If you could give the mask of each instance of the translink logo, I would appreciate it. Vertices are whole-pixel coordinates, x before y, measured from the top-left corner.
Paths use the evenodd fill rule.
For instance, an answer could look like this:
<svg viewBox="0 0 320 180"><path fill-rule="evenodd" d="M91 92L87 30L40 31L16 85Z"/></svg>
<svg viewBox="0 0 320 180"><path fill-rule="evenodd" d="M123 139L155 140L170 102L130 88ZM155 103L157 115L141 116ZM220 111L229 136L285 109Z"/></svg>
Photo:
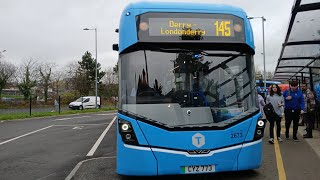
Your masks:
<svg viewBox="0 0 320 180"><path fill-rule="evenodd" d="M199 133L196 133L196 134L192 136L192 144L197 147L199 148L203 146L205 143L205 136Z"/></svg>

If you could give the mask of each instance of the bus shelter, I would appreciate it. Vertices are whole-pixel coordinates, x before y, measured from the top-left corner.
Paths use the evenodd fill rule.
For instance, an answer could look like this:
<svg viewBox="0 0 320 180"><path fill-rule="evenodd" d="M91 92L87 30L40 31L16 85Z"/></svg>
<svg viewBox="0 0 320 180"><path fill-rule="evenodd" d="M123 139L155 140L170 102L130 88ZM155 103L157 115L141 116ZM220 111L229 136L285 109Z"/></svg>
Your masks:
<svg viewBox="0 0 320 180"><path fill-rule="evenodd" d="M298 80L299 83L304 82L309 84L311 89L315 91L319 101L320 99L320 28L320 21L319 17L320 13L320 0L296 0L293 5L290 19L289 24L285 38L282 47L275 71L273 79L279 81L286 82L284 81ZM319 118L317 118L318 122L319 124Z"/></svg>

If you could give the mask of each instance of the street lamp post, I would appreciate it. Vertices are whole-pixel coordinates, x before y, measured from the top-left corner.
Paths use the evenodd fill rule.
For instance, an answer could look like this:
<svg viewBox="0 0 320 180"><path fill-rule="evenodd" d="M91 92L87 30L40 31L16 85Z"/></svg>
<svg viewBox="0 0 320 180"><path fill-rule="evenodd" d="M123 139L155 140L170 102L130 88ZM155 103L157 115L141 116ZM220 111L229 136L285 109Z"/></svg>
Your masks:
<svg viewBox="0 0 320 180"><path fill-rule="evenodd" d="M97 98L98 90L97 85L98 81L97 76L97 28L91 28L93 29L86 28L82 30L94 30L95 32L95 56L96 56L95 60L96 58L95 63L95 108L97 108Z"/></svg>
<svg viewBox="0 0 320 180"><path fill-rule="evenodd" d="M264 74L264 94L266 98L267 89L266 86L266 71L265 56L265 44L264 29L264 22L267 20L263 17L265 16L260 16L262 17L246 17L249 19L261 18L262 22L262 26L263 40L263 58Z"/></svg>

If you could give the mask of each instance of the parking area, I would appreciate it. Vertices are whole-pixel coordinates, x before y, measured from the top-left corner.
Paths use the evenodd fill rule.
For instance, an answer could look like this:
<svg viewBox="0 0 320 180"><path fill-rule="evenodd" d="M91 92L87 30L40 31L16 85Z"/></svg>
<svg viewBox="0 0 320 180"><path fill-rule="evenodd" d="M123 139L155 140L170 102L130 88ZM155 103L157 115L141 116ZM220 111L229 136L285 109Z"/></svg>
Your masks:
<svg viewBox="0 0 320 180"><path fill-rule="evenodd" d="M103 138L101 136L103 132L107 133L106 129L111 126L111 122L114 117L114 113L94 113L96 114L76 115L72 116L25 120L19 121L5 121L0 124L0 133L1 137L0 144L0 169L1 179L65 179L75 166L81 161L95 157L99 157L116 152L114 148L110 148L100 145ZM114 147L114 145L109 146Z"/></svg>

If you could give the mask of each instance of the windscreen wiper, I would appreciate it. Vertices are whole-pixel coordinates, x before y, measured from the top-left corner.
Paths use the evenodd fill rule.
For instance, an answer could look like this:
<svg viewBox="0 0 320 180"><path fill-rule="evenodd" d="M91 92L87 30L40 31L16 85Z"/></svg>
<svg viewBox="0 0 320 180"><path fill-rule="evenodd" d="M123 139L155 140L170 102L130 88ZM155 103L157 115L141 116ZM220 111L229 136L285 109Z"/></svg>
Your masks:
<svg viewBox="0 0 320 180"><path fill-rule="evenodd" d="M178 52L176 53L183 52L187 52L198 53L203 55L207 55L208 53L200 49L192 49L176 48L161 48L159 47L158 49L163 52Z"/></svg>
<svg viewBox="0 0 320 180"><path fill-rule="evenodd" d="M218 53L220 52L214 53L210 53L206 51L199 49L191 49L175 48L160 48L160 47L157 49L163 52L178 52L176 53L183 52L187 52L198 53L200 55L205 56L209 56L224 57L228 57L233 56L231 57L245 56L245 54L243 53Z"/></svg>

